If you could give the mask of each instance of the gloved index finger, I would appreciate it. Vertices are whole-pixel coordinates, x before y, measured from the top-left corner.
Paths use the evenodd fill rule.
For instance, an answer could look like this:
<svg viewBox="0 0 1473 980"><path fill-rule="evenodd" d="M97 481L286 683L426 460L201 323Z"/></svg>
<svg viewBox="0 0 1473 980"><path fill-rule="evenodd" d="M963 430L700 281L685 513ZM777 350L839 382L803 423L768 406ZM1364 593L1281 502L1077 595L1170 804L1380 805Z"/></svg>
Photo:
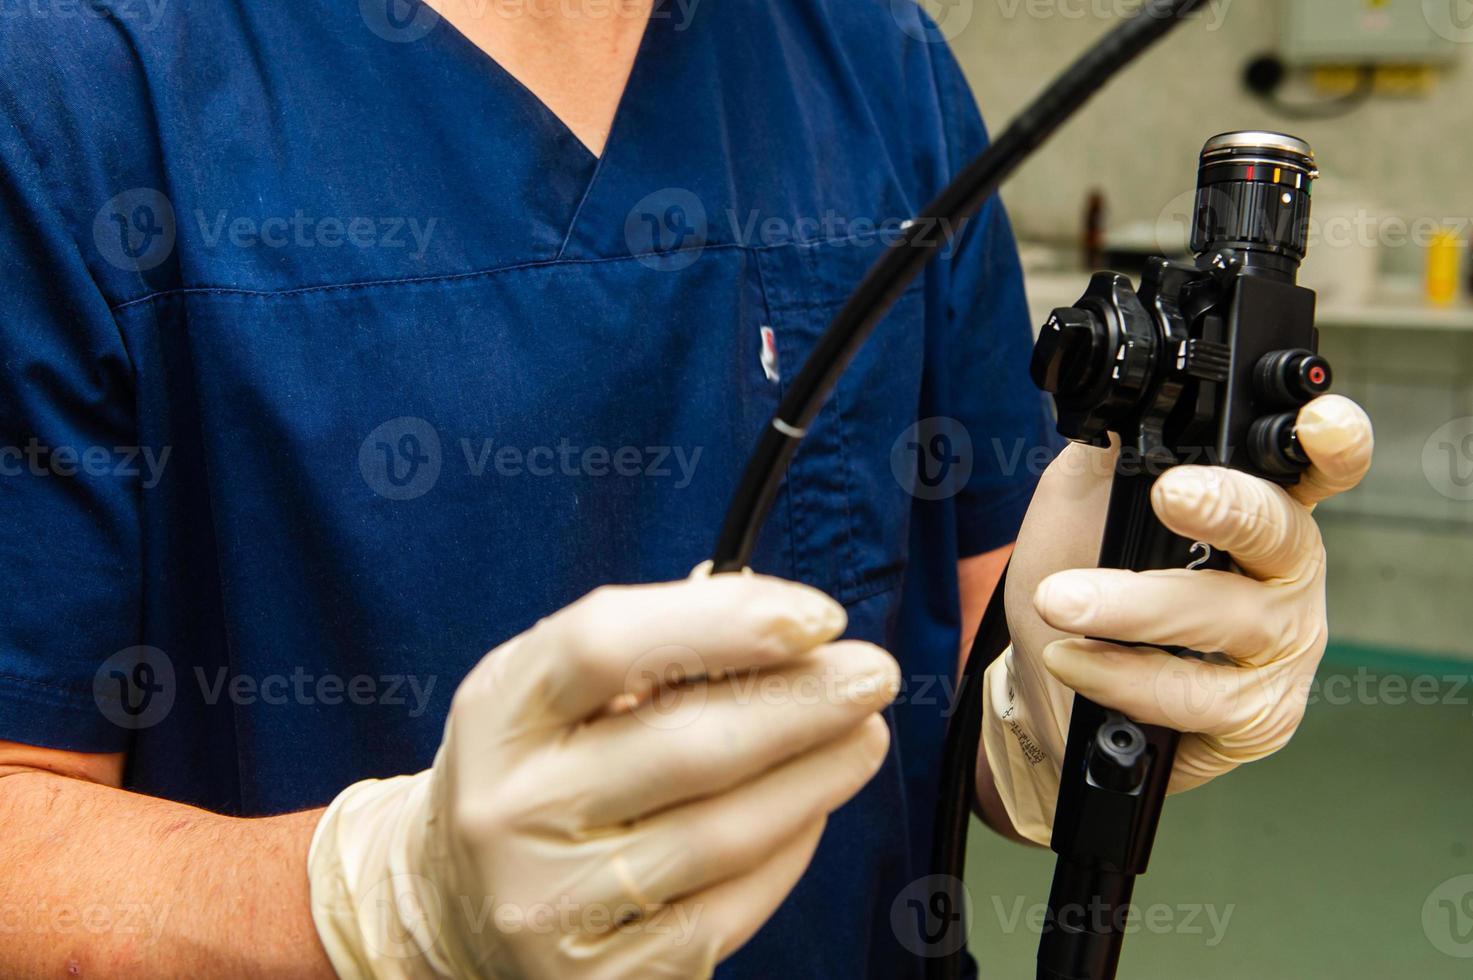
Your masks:
<svg viewBox="0 0 1473 980"><path fill-rule="evenodd" d="M783 663L840 635L848 622L843 606L814 588L773 578L746 574L697 577L681 582L658 585L601 588L544 621L512 643L512 650L493 652L487 659L488 674L494 674L498 706L519 716L514 728L564 726L589 719L618 697L641 700L661 686ZM500 664L495 663L505 652L511 654Z"/></svg>
<svg viewBox="0 0 1473 980"><path fill-rule="evenodd" d="M1153 507L1164 524L1175 533L1229 553L1245 573L1260 580L1296 578L1321 558L1323 551L1318 529L1309 510L1277 485L1242 472L1221 467L1179 466L1164 473L1152 490Z"/></svg>
<svg viewBox="0 0 1473 980"><path fill-rule="evenodd" d="M1370 419L1362 408L1350 399L1337 395L1328 395L1314 400L1300 410L1296 428L1297 438L1312 463L1311 468L1289 492L1298 501L1311 507L1356 487L1369 471L1374 450L1374 436Z"/></svg>

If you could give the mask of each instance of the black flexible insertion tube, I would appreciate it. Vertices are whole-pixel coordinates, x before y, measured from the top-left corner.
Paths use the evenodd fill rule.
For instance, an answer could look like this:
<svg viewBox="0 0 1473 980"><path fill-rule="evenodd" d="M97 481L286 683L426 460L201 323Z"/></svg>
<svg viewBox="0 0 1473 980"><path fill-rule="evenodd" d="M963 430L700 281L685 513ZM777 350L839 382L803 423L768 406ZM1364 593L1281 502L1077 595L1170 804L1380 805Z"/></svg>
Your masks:
<svg viewBox="0 0 1473 980"><path fill-rule="evenodd" d="M956 688L955 711L949 723L943 753L938 805L934 819L932 846L932 875L942 895L932 896L932 909L949 917L940 944L926 963L927 980L960 980L965 954L965 936L953 935L952 930L965 930L969 918L963 914L966 897L963 881L968 832L976 794L976 776L983 711L982 685L984 672L1011 642L1005 607L1007 572L1005 568L986 610Z"/></svg>
<svg viewBox="0 0 1473 980"><path fill-rule="evenodd" d="M949 242L940 230L957 229L978 212L1006 178L1116 74L1182 21L1204 0L1151 0L1094 46L1039 96L982 155L969 164L885 252L830 324L788 390L747 465L727 513L714 555L715 572L739 572L748 565L757 535L769 513L792 456L837 381L882 318L931 259Z"/></svg>

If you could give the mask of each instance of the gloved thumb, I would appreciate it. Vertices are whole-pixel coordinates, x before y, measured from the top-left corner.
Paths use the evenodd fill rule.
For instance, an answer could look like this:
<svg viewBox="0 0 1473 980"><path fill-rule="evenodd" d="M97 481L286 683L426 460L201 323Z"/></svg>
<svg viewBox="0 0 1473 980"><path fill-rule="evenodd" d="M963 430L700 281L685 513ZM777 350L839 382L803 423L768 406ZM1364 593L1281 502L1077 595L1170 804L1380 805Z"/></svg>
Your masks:
<svg viewBox="0 0 1473 980"><path fill-rule="evenodd" d="M1040 583L1052 574L1071 569L1097 567L1118 453L1118 443L1107 450L1074 443L1066 447L1043 474L1020 533L1008 575L1007 592L1008 619L1015 640L1025 649L1040 650L1066 635L1044 624L1033 608L1033 596Z"/></svg>

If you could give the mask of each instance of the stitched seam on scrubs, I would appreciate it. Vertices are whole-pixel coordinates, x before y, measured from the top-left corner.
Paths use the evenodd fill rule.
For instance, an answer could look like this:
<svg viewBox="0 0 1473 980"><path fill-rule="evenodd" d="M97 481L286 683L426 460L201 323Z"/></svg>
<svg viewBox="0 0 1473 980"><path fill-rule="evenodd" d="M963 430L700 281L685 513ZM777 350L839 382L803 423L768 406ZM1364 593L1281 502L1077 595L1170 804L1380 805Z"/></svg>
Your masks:
<svg viewBox="0 0 1473 980"><path fill-rule="evenodd" d="M631 71L630 81L626 83L626 89L621 95L602 153L598 155L592 172L584 187L582 194L565 231L564 237L553 261L562 260L572 240L584 209L592 197L609 155L610 144L620 116L623 112L629 85L632 84L633 71Z"/></svg>
<svg viewBox="0 0 1473 980"><path fill-rule="evenodd" d="M846 595L858 590L859 582L857 569L859 553L854 534L853 517L849 499L854 485L851 459L847 447L849 443L847 430L848 422L843 405L843 385L836 384L831 395L836 419L837 448L842 483L840 497L847 554L847 559L841 563L842 588ZM808 311L826 320L830 316L825 310L826 304L820 302L812 305ZM816 266L820 256L820 247L808 248L808 259Z"/></svg>
<svg viewBox="0 0 1473 980"><path fill-rule="evenodd" d="M796 506L793 495L793 481L785 478L781 484L783 497L787 503L785 516L787 545L789 554L789 568L799 569L799 557L794 513ZM755 273L757 287L763 306L763 321L770 324L775 322L774 313L770 300L765 276L761 261L753 261L749 264ZM779 388L779 403L786 394L788 385L787 376L780 374ZM773 343L781 345L783 339L779 336Z"/></svg>
<svg viewBox="0 0 1473 980"><path fill-rule="evenodd" d="M563 239L553 261L562 260L577 228L580 217L592 195L593 190L597 183L607 157L607 145L604 153L600 155L590 178L568 225Z"/></svg>
<svg viewBox="0 0 1473 980"><path fill-rule="evenodd" d="M844 407L844 385L840 385L826 400L825 413L832 411L831 450L838 462L834 473L839 483L837 513L829 507L815 504L819 511L834 514L841 523L842 544L837 538L833 545L840 557L835 574L822 574L797 545L804 537L808 507L801 505L798 491L802 488L803 460L794 460L792 478L784 481L784 495L789 504L793 567L801 575L819 582L829 581L836 598L844 604L853 604L894 588L906 562L904 548L893 560L872 563L862 560L855 515L850 497L858 483L855 474L856 458L851 450L854 418ZM763 299L768 308L770 323L789 318L821 333L826 324L847 300L838 290L824 288L819 297L810 299L811 290L781 291L775 295L765 278L759 278ZM775 243L763 250L790 249L800 264L801 276L818 283L817 265L828 248L871 244L866 236L851 235L819 241ZM923 293L925 279L919 279L907 287L899 303ZM760 261L756 265L760 277L766 274ZM788 336L788 330L779 335L780 346Z"/></svg>
<svg viewBox="0 0 1473 980"><path fill-rule="evenodd" d="M7 105L0 104L3 117L25 145L29 164L45 183L43 193L45 202L58 217L62 213L56 206L57 196L50 177L49 168L42 167L40 162L42 157L37 154L35 141L16 115ZM121 324L114 321L113 326L120 346L126 358L136 384L137 372L132 352L128 347ZM85 269L86 265L80 244L67 232L59 236L75 250L77 260ZM108 302L101 285L88 268L88 278L95 289L97 301ZM109 312L115 312L115 307L108 305ZM157 127L155 118L155 136L157 136Z"/></svg>
<svg viewBox="0 0 1473 980"><path fill-rule="evenodd" d="M857 587L853 593L844 597L848 604L857 604L878 596L894 591L901 585L904 575L904 568L888 571L874 578L861 587Z"/></svg>
<svg viewBox="0 0 1473 980"><path fill-rule="evenodd" d="M41 687L34 688L5 685L0 691L0 737L23 743L31 742L39 746L89 753L114 753L127 751L136 733L117 726L102 715L91 695L62 698ZM25 678L6 678L28 684Z"/></svg>
<svg viewBox="0 0 1473 980"><path fill-rule="evenodd" d="M687 252L740 251L755 253L802 245L829 245L852 241L851 237L840 239L828 239L808 243L778 242L761 245L733 243L711 243L695 248L643 252L588 258L560 258L529 261L465 272L451 272L420 276L289 287L281 289L254 289L224 286L189 286L160 290L110 304L109 309L115 313L136 305L178 296L205 295L223 295L275 299L326 292L366 290L390 286L450 283L469 281L532 269L552 268L561 265L595 265L651 258L666 259Z"/></svg>
<svg viewBox="0 0 1473 980"><path fill-rule="evenodd" d="M656 29L660 0L655 0L641 35L622 90L619 95L602 150L597 156L594 168L584 188L583 193L569 223L555 259L562 259L578 227L580 217L598 185L606 163L615 145L615 138L620 134L622 121L626 117L639 72L649 58L648 52ZM582 140L574 134L566 122L552 110L543 99L503 67L502 71L516 81L581 144Z"/></svg>
<svg viewBox="0 0 1473 980"><path fill-rule="evenodd" d="M884 570L895 563L885 563L869 570L861 559L861 550L856 534L855 519L850 504L855 485L853 454L849 451L852 417L845 409L845 385L837 384L830 397L835 417L836 449L842 483L840 498L843 516L844 535L847 547L847 560L841 563L840 601L854 603L887 591L886 581L893 575L897 577L899 573ZM808 316L826 322L832 319L847 301L847 297L837 297L796 304L787 312L791 315ZM807 260L816 265L824 248L839 245L853 245L860 241L856 235L819 243L797 245L805 251ZM922 293L926 279L920 277L910 284L893 306L891 312L902 303ZM906 559L903 551L899 559L902 567Z"/></svg>
<svg viewBox="0 0 1473 980"><path fill-rule="evenodd" d="M31 163L46 182L46 192L47 202L55 208L55 202L60 199L48 169L40 166L41 158L35 152L35 142L15 112L6 112L7 117L27 147L31 156ZM152 128L152 146L157 148L164 146L164 138L159 128L158 103L153 97L153 92L147 72L141 71L137 73L149 98L147 102L147 117ZM137 380L138 372L133 360L133 352L128 349L127 337L122 332L122 325L115 321L112 325L118 334L118 342L128 360L128 367L133 368L134 380ZM118 36L124 38L124 43L139 69L143 65L143 58L136 42L125 30ZM88 268L88 276L97 290L97 297L105 303L107 298L103 293L102 285ZM88 263L80 257L85 254L79 241L73 236L69 236L83 267ZM109 304L109 312L116 312L116 308ZM56 214L61 215L60 209L56 209Z"/></svg>
<svg viewBox="0 0 1473 980"><path fill-rule="evenodd" d="M65 694L84 695L90 699L92 695L90 685L74 685L66 683L55 683L8 673L0 672L0 681L11 682L43 691L60 693Z"/></svg>

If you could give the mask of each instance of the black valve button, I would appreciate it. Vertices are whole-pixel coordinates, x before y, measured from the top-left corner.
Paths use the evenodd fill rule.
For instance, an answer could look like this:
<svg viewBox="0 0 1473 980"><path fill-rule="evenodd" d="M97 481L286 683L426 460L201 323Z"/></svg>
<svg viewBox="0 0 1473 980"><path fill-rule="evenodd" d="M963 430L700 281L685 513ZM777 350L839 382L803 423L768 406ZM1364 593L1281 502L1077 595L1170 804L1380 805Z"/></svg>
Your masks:
<svg viewBox="0 0 1473 980"><path fill-rule="evenodd" d="M1328 392L1333 382L1333 374L1329 362L1317 353L1302 349L1273 351L1264 356L1255 367L1254 376L1255 393L1262 402L1264 408L1275 409L1296 408Z"/></svg>
<svg viewBox="0 0 1473 980"><path fill-rule="evenodd" d="M1116 792L1130 794L1138 791L1145 779L1148 763L1147 740L1139 728L1121 714L1111 712L1097 732L1086 758L1086 767L1089 778L1102 788Z"/></svg>
<svg viewBox="0 0 1473 980"><path fill-rule="evenodd" d="M1293 413L1285 413L1259 418L1250 428L1248 438L1248 448L1251 461L1263 473L1272 477L1297 477L1309 469L1311 463L1298 440L1296 431L1297 415Z"/></svg>

